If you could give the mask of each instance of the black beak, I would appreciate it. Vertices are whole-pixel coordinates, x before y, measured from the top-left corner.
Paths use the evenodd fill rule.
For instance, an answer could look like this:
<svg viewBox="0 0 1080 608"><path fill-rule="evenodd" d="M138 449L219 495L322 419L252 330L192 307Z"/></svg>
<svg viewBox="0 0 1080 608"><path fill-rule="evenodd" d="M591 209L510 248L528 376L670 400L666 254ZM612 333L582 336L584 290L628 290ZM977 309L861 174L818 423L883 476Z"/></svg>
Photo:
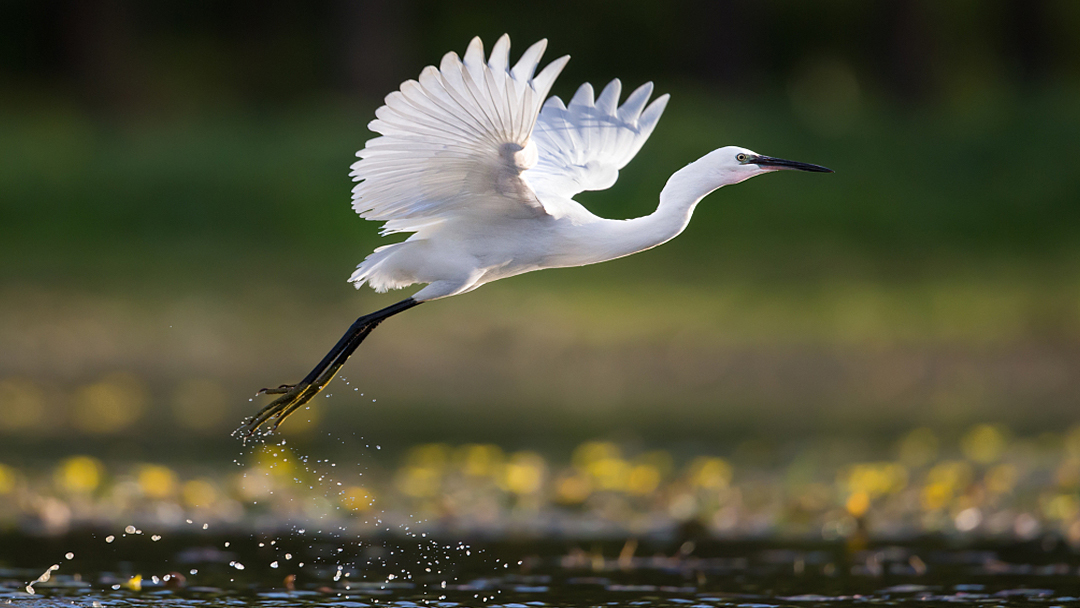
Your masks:
<svg viewBox="0 0 1080 608"><path fill-rule="evenodd" d="M748 163L755 164L766 167L772 167L778 170L797 170L811 172L816 172L833 173L832 169L816 165L766 156L759 155L749 159Z"/></svg>

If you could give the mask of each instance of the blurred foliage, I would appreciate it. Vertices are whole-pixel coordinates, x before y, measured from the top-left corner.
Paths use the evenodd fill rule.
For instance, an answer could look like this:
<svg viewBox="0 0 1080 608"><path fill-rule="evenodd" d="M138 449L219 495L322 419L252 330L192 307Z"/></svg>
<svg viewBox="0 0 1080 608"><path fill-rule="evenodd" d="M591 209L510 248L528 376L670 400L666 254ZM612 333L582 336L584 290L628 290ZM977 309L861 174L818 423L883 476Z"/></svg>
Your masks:
<svg viewBox="0 0 1080 608"><path fill-rule="evenodd" d="M914 117L868 108L851 131L830 138L812 133L783 103L720 99L677 89L661 127L613 189L581 197L597 213L621 218L649 213L668 174L712 148L734 141L769 153L832 165L839 173L828 176L781 175L722 191L706 201L685 234L638 265L613 264L615 276L645 273L672 281L701 281L719 274L788 281L839 276L905 278L969 271L1033 269L1041 275L1076 277L1079 177L1066 169L1080 131L1077 97L1039 91L1008 102L996 124L970 131L948 111ZM9 279L68 280L79 286L135 275L156 282L192 282L205 272L227 283L262 256L307 273L343 275L378 243L374 226L358 220L348 207L348 159L369 135L362 125L373 114L370 107L348 109L333 106L254 119L232 112L216 120L181 119L120 133L106 132L83 116L9 115L0 127L9 158L0 171L6 230L0 271Z"/></svg>
<svg viewBox="0 0 1080 608"><path fill-rule="evenodd" d="M243 271L244 253L304 259L305 269L340 259L339 275L375 244L375 228L355 219L347 204L346 164L365 138L376 100L449 49L461 49L473 34L490 41L509 30L518 47L540 37L550 37L552 57L568 52L574 57L555 92L568 96L579 81L622 77L628 85L652 78L674 99L660 128L614 190L582 197L599 212L624 217L647 213L670 172L711 149L730 142L835 167L838 173L825 179L785 176L715 195L680 241L655 254L677 281L734 267L787 280L849 272L869 277L934 273L955 265L1027 265L1031 256L1076 275L1079 178L1068 167L1080 129L1080 11L1068 1L961 3L773 2L759 5L695 1L574 4L574 20L548 5L510 7L496 2L319 2L296 5L101 2L8 2L0 10L9 53L2 53L0 133L7 154L0 171L5 223L3 273L71 280L138 252L141 262L122 262L124 269L153 278L155 264L169 267L168 280L221 265L230 277Z"/></svg>

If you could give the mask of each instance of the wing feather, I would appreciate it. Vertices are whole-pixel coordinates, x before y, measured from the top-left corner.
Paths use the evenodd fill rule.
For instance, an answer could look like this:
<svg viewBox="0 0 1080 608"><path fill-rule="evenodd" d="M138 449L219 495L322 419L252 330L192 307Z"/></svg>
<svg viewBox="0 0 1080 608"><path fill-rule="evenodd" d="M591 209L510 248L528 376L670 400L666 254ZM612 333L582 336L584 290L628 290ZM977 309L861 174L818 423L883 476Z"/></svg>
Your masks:
<svg viewBox="0 0 1080 608"><path fill-rule="evenodd" d="M544 39L529 47L511 68L509 37L504 35L495 44L486 60L482 41L474 37L461 57L451 51L442 58L437 68L430 65L387 97L369 127L380 135L367 142L352 167L354 209L365 219L385 222L383 232L413 232L451 218L484 216L531 217L545 213L560 215L563 203L581 191L609 188L648 138L667 104L667 94L649 102L653 88L650 82L631 92L620 106L622 86L616 78L597 95L589 82L582 85L566 105L557 96L543 101L569 57L558 58L537 71L547 43Z"/></svg>
<svg viewBox="0 0 1080 608"><path fill-rule="evenodd" d="M417 80L410 80L388 96L368 128L379 134L357 153L359 160L352 165L350 175L358 182L353 190L353 207L363 218L385 222L383 232L413 232L453 217L493 214L526 217L549 212L519 176L532 162L525 152L547 93L569 57L558 58L536 74L547 41L541 41L528 48L511 69L509 60L510 38L504 35L496 42L486 63L481 40L474 37L462 58L448 52L437 67L424 67Z"/></svg>
<svg viewBox="0 0 1080 608"><path fill-rule="evenodd" d="M618 173L636 154L651 134L670 97L663 94L646 107L653 90L653 83L646 83L632 92L620 107L621 83L617 78L607 85L597 98L590 83L582 84L566 106L559 97L552 97L545 102L531 137L538 149L539 161L521 176L545 205L568 199L583 191L608 189L618 179Z"/></svg>

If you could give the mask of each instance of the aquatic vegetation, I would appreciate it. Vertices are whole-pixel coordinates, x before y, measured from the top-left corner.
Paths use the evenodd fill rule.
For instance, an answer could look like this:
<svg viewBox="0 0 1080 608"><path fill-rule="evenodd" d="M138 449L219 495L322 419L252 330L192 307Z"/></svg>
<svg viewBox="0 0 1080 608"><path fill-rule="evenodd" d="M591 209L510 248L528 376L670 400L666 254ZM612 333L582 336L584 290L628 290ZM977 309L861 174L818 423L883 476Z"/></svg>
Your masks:
<svg viewBox="0 0 1080 608"><path fill-rule="evenodd" d="M110 460L76 454L44 468L0 464L0 526L54 535L86 527L117 530L130 523L158 534L189 527L191 522L259 530L338 526L357 536L426 532L512 538L554 534L581 537L648 536L654 538L727 538L770 537L833 540L843 538L913 538L930 534L1025 540L1051 535L1080 548L1080 431L1018 438L1003 426L977 425L949 444L923 428L910 431L874 455L843 445L858 438L821 440L770 447L754 440L717 449L718 454L693 454L679 448L630 447L609 441L587 441L564 455L541 450L508 450L493 444L420 444L391 457L369 443L366 453L348 462L312 457L283 441L250 446L231 470L196 468L171 463Z"/></svg>

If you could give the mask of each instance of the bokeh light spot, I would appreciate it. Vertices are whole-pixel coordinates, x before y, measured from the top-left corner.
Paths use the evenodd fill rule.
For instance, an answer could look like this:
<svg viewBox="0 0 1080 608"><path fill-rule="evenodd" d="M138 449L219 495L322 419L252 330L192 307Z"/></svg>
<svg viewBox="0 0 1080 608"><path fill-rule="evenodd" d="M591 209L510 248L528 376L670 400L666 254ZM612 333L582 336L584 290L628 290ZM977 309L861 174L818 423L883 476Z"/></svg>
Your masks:
<svg viewBox="0 0 1080 608"><path fill-rule="evenodd" d="M358 512L368 511L373 505L374 497L370 490L366 488L358 486L346 487L342 495L341 502L342 506L351 511Z"/></svg>
<svg viewBox="0 0 1080 608"><path fill-rule="evenodd" d="M642 464L631 467L626 484L626 489L628 493L641 496L650 494L656 490L660 483L662 477L659 469L655 466L647 464Z"/></svg>
<svg viewBox="0 0 1080 608"><path fill-rule="evenodd" d="M456 457L462 471L468 475L478 477L485 477L494 475L499 471L503 463L503 452L498 446L487 444L482 445L474 444L469 444L459 448Z"/></svg>
<svg viewBox="0 0 1080 608"><path fill-rule="evenodd" d="M55 469L54 478L56 484L61 490L72 493L91 493L100 485L104 472L104 467L100 461L92 457L86 456L75 456L64 461Z"/></svg>
<svg viewBox="0 0 1080 608"><path fill-rule="evenodd" d="M1007 446L1008 440L1007 430L1000 426L985 424L981 424L971 429L961 440L961 447L965 456L976 463L987 464L997 461L1001 456Z"/></svg>
<svg viewBox="0 0 1080 608"><path fill-rule="evenodd" d="M442 471L447 465L450 459L450 451L449 446L439 443L431 443L414 447L408 453L406 457L406 462L413 466L430 468Z"/></svg>
<svg viewBox="0 0 1080 608"><path fill-rule="evenodd" d="M434 496L440 488L440 477L438 469L427 466L420 466L408 465L399 470L395 478L395 485L400 492L410 497L421 498Z"/></svg>
<svg viewBox="0 0 1080 608"><path fill-rule="evenodd" d="M283 478L293 478L298 474L296 462L297 460L290 449L283 446L273 445L263 445L260 449L254 452L256 467L276 477Z"/></svg>
<svg viewBox="0 0 1080 608"><path fill-rule="evenodd" d="M3 464L0 464L0 495L10 494L14 490L17 479L16 469Z"/></svg>
<svg viewBox="0 0 1080 608"><path fill-rule="evenodd" d="M506 465L504 482L507 489L515 494L521 495L532 494L540 490L544 480L546 468L546 463L540 455L533 452L519 452L512 455Z"/></svg>
<svg viewBox="0 0 1080 608"><path fill-rule="evenodd" d="M168 468L160 465L142 465L139 470L137 477L140 488L145 496L154 499L165 499L174 495L178 484L176 474Z"/></svg>
<svg viewBox="0 0 1080 608"><path fill-rule="evenodd" d="M857 491L849 496L845 504L845 507L849 514L855 517L861 517L868 511L871 501L869 494L863 491Z"/></svg>
<svg viewBox="0 0 1080 608"><path fill-rule="evenodd" d="M586 474L576 469L572 469L571 471L561 476L556 483L556 500L560 503L570 505L582 503L593 493L593 485L590 477Z"/></svg>
<svg viewBox="0 0 1080 608"><path fill-rule="evenodd" d="M571 462L579 468L587 470L592 463L605 459L620 458L622 453L616 444L609 442L591 441L582 444L575 449L572 455Z"/></svg>
<svg viewBox="0 0 1080 608"><path fill-rule="evenodd" d="M714 457L698 457L691 464L689 468L689 479L691 484L700 488L715 490L728 487L733 477L733 468L725 459Z"/></svg>

